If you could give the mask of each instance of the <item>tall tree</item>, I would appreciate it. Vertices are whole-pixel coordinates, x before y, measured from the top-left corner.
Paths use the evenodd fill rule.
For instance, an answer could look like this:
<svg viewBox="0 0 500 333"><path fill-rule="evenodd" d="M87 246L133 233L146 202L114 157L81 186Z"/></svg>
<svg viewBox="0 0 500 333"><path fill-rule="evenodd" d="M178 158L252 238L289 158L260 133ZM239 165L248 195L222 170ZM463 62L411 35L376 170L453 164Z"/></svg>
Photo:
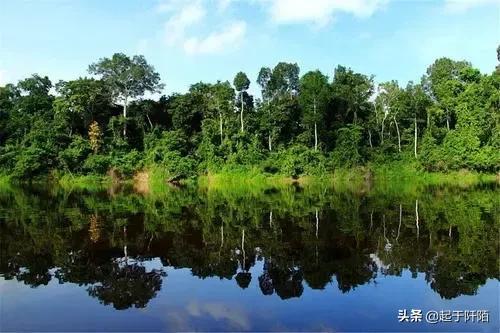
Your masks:
<svg viewBox="0 0 500 333"><path fill-rule="evenodd" d="M296 133L299 121L299 112L298 102L296 97L299 90L299 74L300 70L297 64L291 63L279 62L272 70L265 67L260 70L258 78L258 82L262 89L264 102L264 113L261 117L268 133L268 144L269 150L272 150L272 142L281 138L287 140L291 140Z"/></svg>
<svg viewBox="0 0 500 333"><path fill-rule="evenodd" d="M153 93L161 91L164 85L160 83L160 78L159 73L155 72L154 67L148 64L144 56L134 56L131 58L121 53L116 53L110 58L102 58L97 62L89 66L89 73L101 76L104 81L108 84L115 98L123 103L123 115L125 122L123 130L124 137L126 137L126 132L127 108L129 100L143 95L147 91Z"/></svg>
<svg viewBox="0 0 500 333"><path fill-rule="evenodd" d="M310 128L313 127L314 131L314 148L316 152L318 148L318 124L322 121L329 98L330 92L328 81L328 77L324 75L318 70L314 71L310 71L303 76L300 81L300 88L299 101L303 111L303 121L306 126Z"/></svg>
<svg viewBox="0 0 500 333"><path fill-rule="evenodd" d="M223 139L223 125L225 121L225 117L233 111L234 94L234 90L228 81L222 82L219 81L211 87L210 99L209 103L209 107L213 109L217 112L219 120L219 127L220 141L222 145Z"/></svg>
<svg viewBox="0 0 500 333"><path fill-rule="evenodd" d="M411 82L409 82L405 90L405 92L407 99L406 108L411 113L407 116L413 117L414 137L414 157L417 158L418 156L418 141L419 133L418 129L420 124L425 123L425 119L427 112L427 108L432 105L431 101L427 95L426 95L422 85L418 84L416 85Z"/></svg>
<svg viewBox="0 0 500 333"><path fill-rule="evenodd" d="M447 130L451 130L451 123L454 117L457 101L457 97L463 89L463 86L459 79L460 72L467 67L471 67L469 63L464 61L455 61L448 58L439 58L432 65L427 68L427 72L423 79L425 85L430 95L444 114Z"/></svg>
<svg viewBox="0 0 500 333"><path fill-rule="evenodd" d="M334 77L332 85L333 92L337 100L344 102L346 109L346 114L354 116L352 117L354 125L358 122L358 117L360 113L368 111L370 108L369 104L369 99L373 93L374 89L373 84L373 76L369 77L359 73L355 73L352 69L339 66L334 70Z"/></svg>
<svg viewBox="0 0 500 333"><path fill-rule="evenodd" d="M54 110L55 114L66 122L69 128L70 137L75 128L79 128L82 135L86 131L89 126L99 115L109 111L109 106L111 103L111 93L104 81L86 78L78 78L80 79L69 81L61 81L56 84L56 89L59 95L54 102Z"/></svg>
<svg viewBox="0 0 500 333"><path fill-rule="evenodd" d="M272 70L267 67L262 67L259 72L257 79L257 84L261 87L262 103L261 110L264 114L260 116L262 121L261 126L267 130L268 147L269 151L272 151L272 138L271 133L272 129L270 113L270 101L272 98L272 90L270 85L272 74Z"/></svg>
<svg viewBox="0 0 500 333"><path fill-rule="evenodd" d="M288 94L290 98L291 98L297 95L299 88L299 74L300 70L298 65L295 63L290 63L280 62L273 69L270 83L275 94L279 94L283 95Z"/></svg>
<svg viewBox="0 0 500 333"><path fill-rule="evenodd" d="M250 85L250 81L245 73L241 72L238 72L235 77L233 82L236 90L240 93L239 94L241 106L240 112L241 132L244 132L244 122L243 118L244 106L244 94L249 87Z"/></svg>
<svg viewBox="0 0 500 333"><path fill-rule="evenodd" d="M382 113L381 130L380 134L381 138L381 142L383 145L385 133L385 122L387 118L393 121L396 129L398 142L398 151L401 152L401 135L399 125L399 119L404 111L404 97L403 92L396 81L385 82L379 85L379 94L376 99L377 110Z"/></svg>

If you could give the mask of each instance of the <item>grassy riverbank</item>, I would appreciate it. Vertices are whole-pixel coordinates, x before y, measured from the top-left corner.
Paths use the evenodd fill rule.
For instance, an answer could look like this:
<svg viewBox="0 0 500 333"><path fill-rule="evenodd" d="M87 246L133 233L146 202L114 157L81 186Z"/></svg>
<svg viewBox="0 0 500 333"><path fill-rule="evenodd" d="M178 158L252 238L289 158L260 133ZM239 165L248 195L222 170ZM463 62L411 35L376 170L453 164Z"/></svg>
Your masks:
<svg viewBox="0 0 500 333"><path fill-rule="evenodd" d="M446 172L427 172L420 169L415 165L404 163L393 163L381 165L370 165L345 169L337 169L333 172L320 175L310 176L292 177L285 175L263 173L259 168L237 169L231 169L213 173L209 173L188 179L182 179L172 184L168 182L170 176L160 168L153 168L136 173L133 177L123 177L119 179L108 176L92 175L77 175L57 173L48 177L37 179L34 183L47 183L54 184L65 190L83 190L96 191L122 185L131 185L135 191L140 193L161 192L173 186L195 185L204 190L258 191L262 191L269 188L281 188L294 184L302 186L324 186L356 192L369 190L375 185L380 189L386 187L404 192L411 192L423 187L444 185L462 187L468 187L476 184L498 182L497 175L480 173L466 170ZM9 175L0 175L0 188L10 186L11 183L22 183L22 181L14 181Z"/></svg>
<svg viewBox="0 0 500 333"><path fill-rule="evenodd" d="M484 183L495 183L497 179L495 174L485 174L463 170L446 173L431 173L419 170L406 165L385 165L383 166L371 166L348 169L338 169L331 173L318 176L306 176L295 179L281 175L267 175L256 172L234 172L228 171L223 173L211 174L199 177L198 182L200 187L208 190L237 191L251 190L260 191L270 187L279 188L295 183L305 187L332 187L341 191L357 192L380 191L386 193L391 192L395 195L417 193L429 186L449 186L464 188Z"/></svg>

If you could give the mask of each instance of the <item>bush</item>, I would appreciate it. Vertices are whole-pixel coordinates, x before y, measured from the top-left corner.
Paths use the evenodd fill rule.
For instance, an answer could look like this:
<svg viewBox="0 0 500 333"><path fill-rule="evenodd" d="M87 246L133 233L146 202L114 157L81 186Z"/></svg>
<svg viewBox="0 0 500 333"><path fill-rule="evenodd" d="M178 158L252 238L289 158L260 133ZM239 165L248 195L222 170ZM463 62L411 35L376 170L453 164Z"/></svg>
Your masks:
<svg viewBox="0 0 500 333"><path fill-rule="evenodd" d="M197 170L197 164L194 159L184 155L187 154L186 148L188 145L184 133L178 130L176 131L163 131L160 135L154 134L147 135L145 147L146 147L145 158L146 165L153 166L158 166L171 177L177 177L186 178L195 175Z"/></svg>
<svg viewBox="0 0 500 333"><path fill-rule="evenodd" d="M258 138L255 136L248 142L244 142L249 139L241 134L238 139L238 144L236 145L236 149L233 153L229 155L227 162L229 165L236 166L247 166L258 165L262 160L264 156L262 152Z"/></svg>
<svg viewBox="0 0 500 333"><path fill-rule="evenodd" d="M97 155L92 154L87 157L87 158L83 164L83 170L88 173L104 175L108 170L109 169L111 164L111 160L110 156L95 154Z"/></svg>
<svg viewBox="0 0 500 333"><path fill-rule="evenodd" d="M464 129L460 130L452 130L448 132L443 141L442 145L438 146L435 139L429 134L424 135L422 142L420 158L422 164L426 170L433 171L442 171L466 169L484 171L494 171L498 170L500 163L500 153L492 146L480 146L480 140L474 131L470 129Z"/></svg>
<svg viewBox="0 0 500 333"><path fill-rule="evenodd" d="M146 162L150 164L161 164L165 158L166 154L171 151L177 151L183 155L186 154L187 140L183 132L179 130L174 131L164 131L160 134L154 133L148 134L145 138L145 150Z"/></svg>
<svg viewBox="0 0 500 333"><path fill-rule="evenodd" d="M360 153L360 148L362 137L362 127L355 125L349 125L346 127L340 128L337 135L338 135L335 148L332 153L331 156L332 163L334 167L351 167L362 163L363 159Z"/></svg>
<svg viewBox="0 0 500 333"><path fill-rule="evenodd" d="M29 147L22 149L17 158L15 165L13 169L12 176L19 179L26 178L32 178L39 175L43 174L47 174L49 170L49 162L48 164L49 157L46 151L40 148L36 147Z"/></svg>
<svg viewBox="0 0 500 333"><path fill-rule="evenodd" d="M61 166L66 170L74 171L78 172L82 170L84 162L87 157L91 152L91 148L89 142L82 137L77 135L73 137L73 139L67 148L59 152L58 157L58 161Z"/></svg>
<svg viewBox="0 0 500 333"><path fill-rule="evenodd" d="M143 154L135 149L132 149L130 152L121 154L119 152L114 154L112 158L112 162L111 165L123 175L132 175L136 171L142 169L144 165L143 162Z"/></svg>
<svg viewBox="0 0 500 333"><path fill-rule="evenodd" d="M271 170L276 167L280 170L281 173L295 177L302 175L315 175L324 173L327 171L326 160L322 153L300 144L291 147L272 154L269 161L264 166L267 170Z"/></svg>

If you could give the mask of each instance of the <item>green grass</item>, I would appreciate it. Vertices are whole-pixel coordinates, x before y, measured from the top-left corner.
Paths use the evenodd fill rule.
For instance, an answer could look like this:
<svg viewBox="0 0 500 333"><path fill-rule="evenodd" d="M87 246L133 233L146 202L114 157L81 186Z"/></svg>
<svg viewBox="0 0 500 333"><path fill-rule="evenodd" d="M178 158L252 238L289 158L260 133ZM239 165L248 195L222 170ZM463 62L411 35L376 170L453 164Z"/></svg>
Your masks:
<svg viewBox="0 0 500 333"><path fill-rule="evenodd" d="M445 173L430 173L421 169L416 162L400 161L395 161L387 164L370 164L366 166L347 169L336 169L333 173L329 173L319 176L305 176L295 179L287 175L263 173L260 168L227 168L215 173L211 173L182 181L183 185L195 186L204 191L217 191L237 194L247 192L255 194L261 193L270 188L283 189L295 182L304 187L332 187L338 191L361 192L385 193L391 195L416 195L421 192L427 187L444 185L464 188L483 183L496 181L496 174L485 174L469 171L452 171ZM54 183L63 190L70 191L101 191L113 186L113 181L110 177L94 175L75 175L64 173L53 173L51 177L42 179L36 182L49 182ZM168 175L162 168L153 166L146 171L147 176L146 180L147 192L158 193L167 192L173 188L167 181ZM9 175L0 175L0 189L8 189L13 181ZM133 183L132 178L119 183Z"/></svg>
<svg viewBox="0 0 500 333"><path fill-rule="evenodd" d="M77 175L63 174L54 179L54 182L60 187L65 190L70 191L79 191L83 190L92 191L97 191L102 190L108 188L112 184L112 180L108 177L104 176L92 175Z"/></svg>
<svg viewBox="0 0 500 333"><path fill-rule="evenodd" d="M380 165L373 165L369 166L372 171L377 182L384 181L407 181L427 184L428 185L445 185L468 186L483 182L494 182L496 179L496 175L492 174L485 174L473 171L463 170L459 171L439 172L427 172L423 170L415 163L410 163L401 161Z"/></svg>
<svg viewBox="0 0 500 333"><path fill-rule="evenodd" d="M4 174L0 174L0 190L6 190L10 188L11 186L11 182L12 180L10 176Z"/></svg>
<svg viewBox="0 0 500 333"><path fill-rule="evenodd" d="M167 181L170 177L169 173L162 168L158 166L153 166L148 168L145 172L148 174L149 188L152 192L163 192L171 189L171 185ZM179 182L183 185L191 185L196 183L195 179L189 178L191 179L184 179Z"/></svg>
<svg viewBox="0 0 500 333"><path fill-rule="evenodd" d="M285 188L295 181L304 187L332 187L338 191L343 191L359 193L364 192L369 192L373 195L381 194L393 196L410 195L417 196L427 188L435 186L451 186L459 188L466 188L483 183L491 183L496 181L496 175L479 173L470 171L452 171L445 173L430 173L420 169L417 164L399 161L388 164L380 165L370 165L363 167L356 167L349 169L338 169L332 174L327 174L320 176L305 176L295 180L288 176L276 174L271 175L262 173L259 169L235 170L229 170L198 177L198 185L202 190L239 193L250 192L256 194L271 188Z"/></svg>

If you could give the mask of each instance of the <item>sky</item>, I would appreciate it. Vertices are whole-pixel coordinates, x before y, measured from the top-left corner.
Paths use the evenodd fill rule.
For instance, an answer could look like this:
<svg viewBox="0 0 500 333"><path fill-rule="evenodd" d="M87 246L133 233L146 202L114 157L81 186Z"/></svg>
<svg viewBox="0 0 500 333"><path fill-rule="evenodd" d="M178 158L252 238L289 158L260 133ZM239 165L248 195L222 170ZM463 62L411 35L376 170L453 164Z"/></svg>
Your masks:
<svg viewBox="0 0 500 333"><path fill-rule="evenodd" d="M34 73L48 76L54 82L88 76L87 66L103 57L110 57L113 53L120 52L130 55L143 54L159 73L165 86L164 93L185 92L191 84L202 81L232 80L238 71L245 71L252 81L251 92L260 91L255 82L258 71L263 66L272 67L281 61L298 62L302 74L310 70L319 69L331 77L336 66L342 65L368 75L374 75L376 83L395 79L403 85L412 80L418 82L428 66L436 59L444 56L459 60L468 60L483 72L490 73L497 64L496 49L500 42L500 0L142 0L0 0L0 85L10 82L14 83Z"/></svg>

